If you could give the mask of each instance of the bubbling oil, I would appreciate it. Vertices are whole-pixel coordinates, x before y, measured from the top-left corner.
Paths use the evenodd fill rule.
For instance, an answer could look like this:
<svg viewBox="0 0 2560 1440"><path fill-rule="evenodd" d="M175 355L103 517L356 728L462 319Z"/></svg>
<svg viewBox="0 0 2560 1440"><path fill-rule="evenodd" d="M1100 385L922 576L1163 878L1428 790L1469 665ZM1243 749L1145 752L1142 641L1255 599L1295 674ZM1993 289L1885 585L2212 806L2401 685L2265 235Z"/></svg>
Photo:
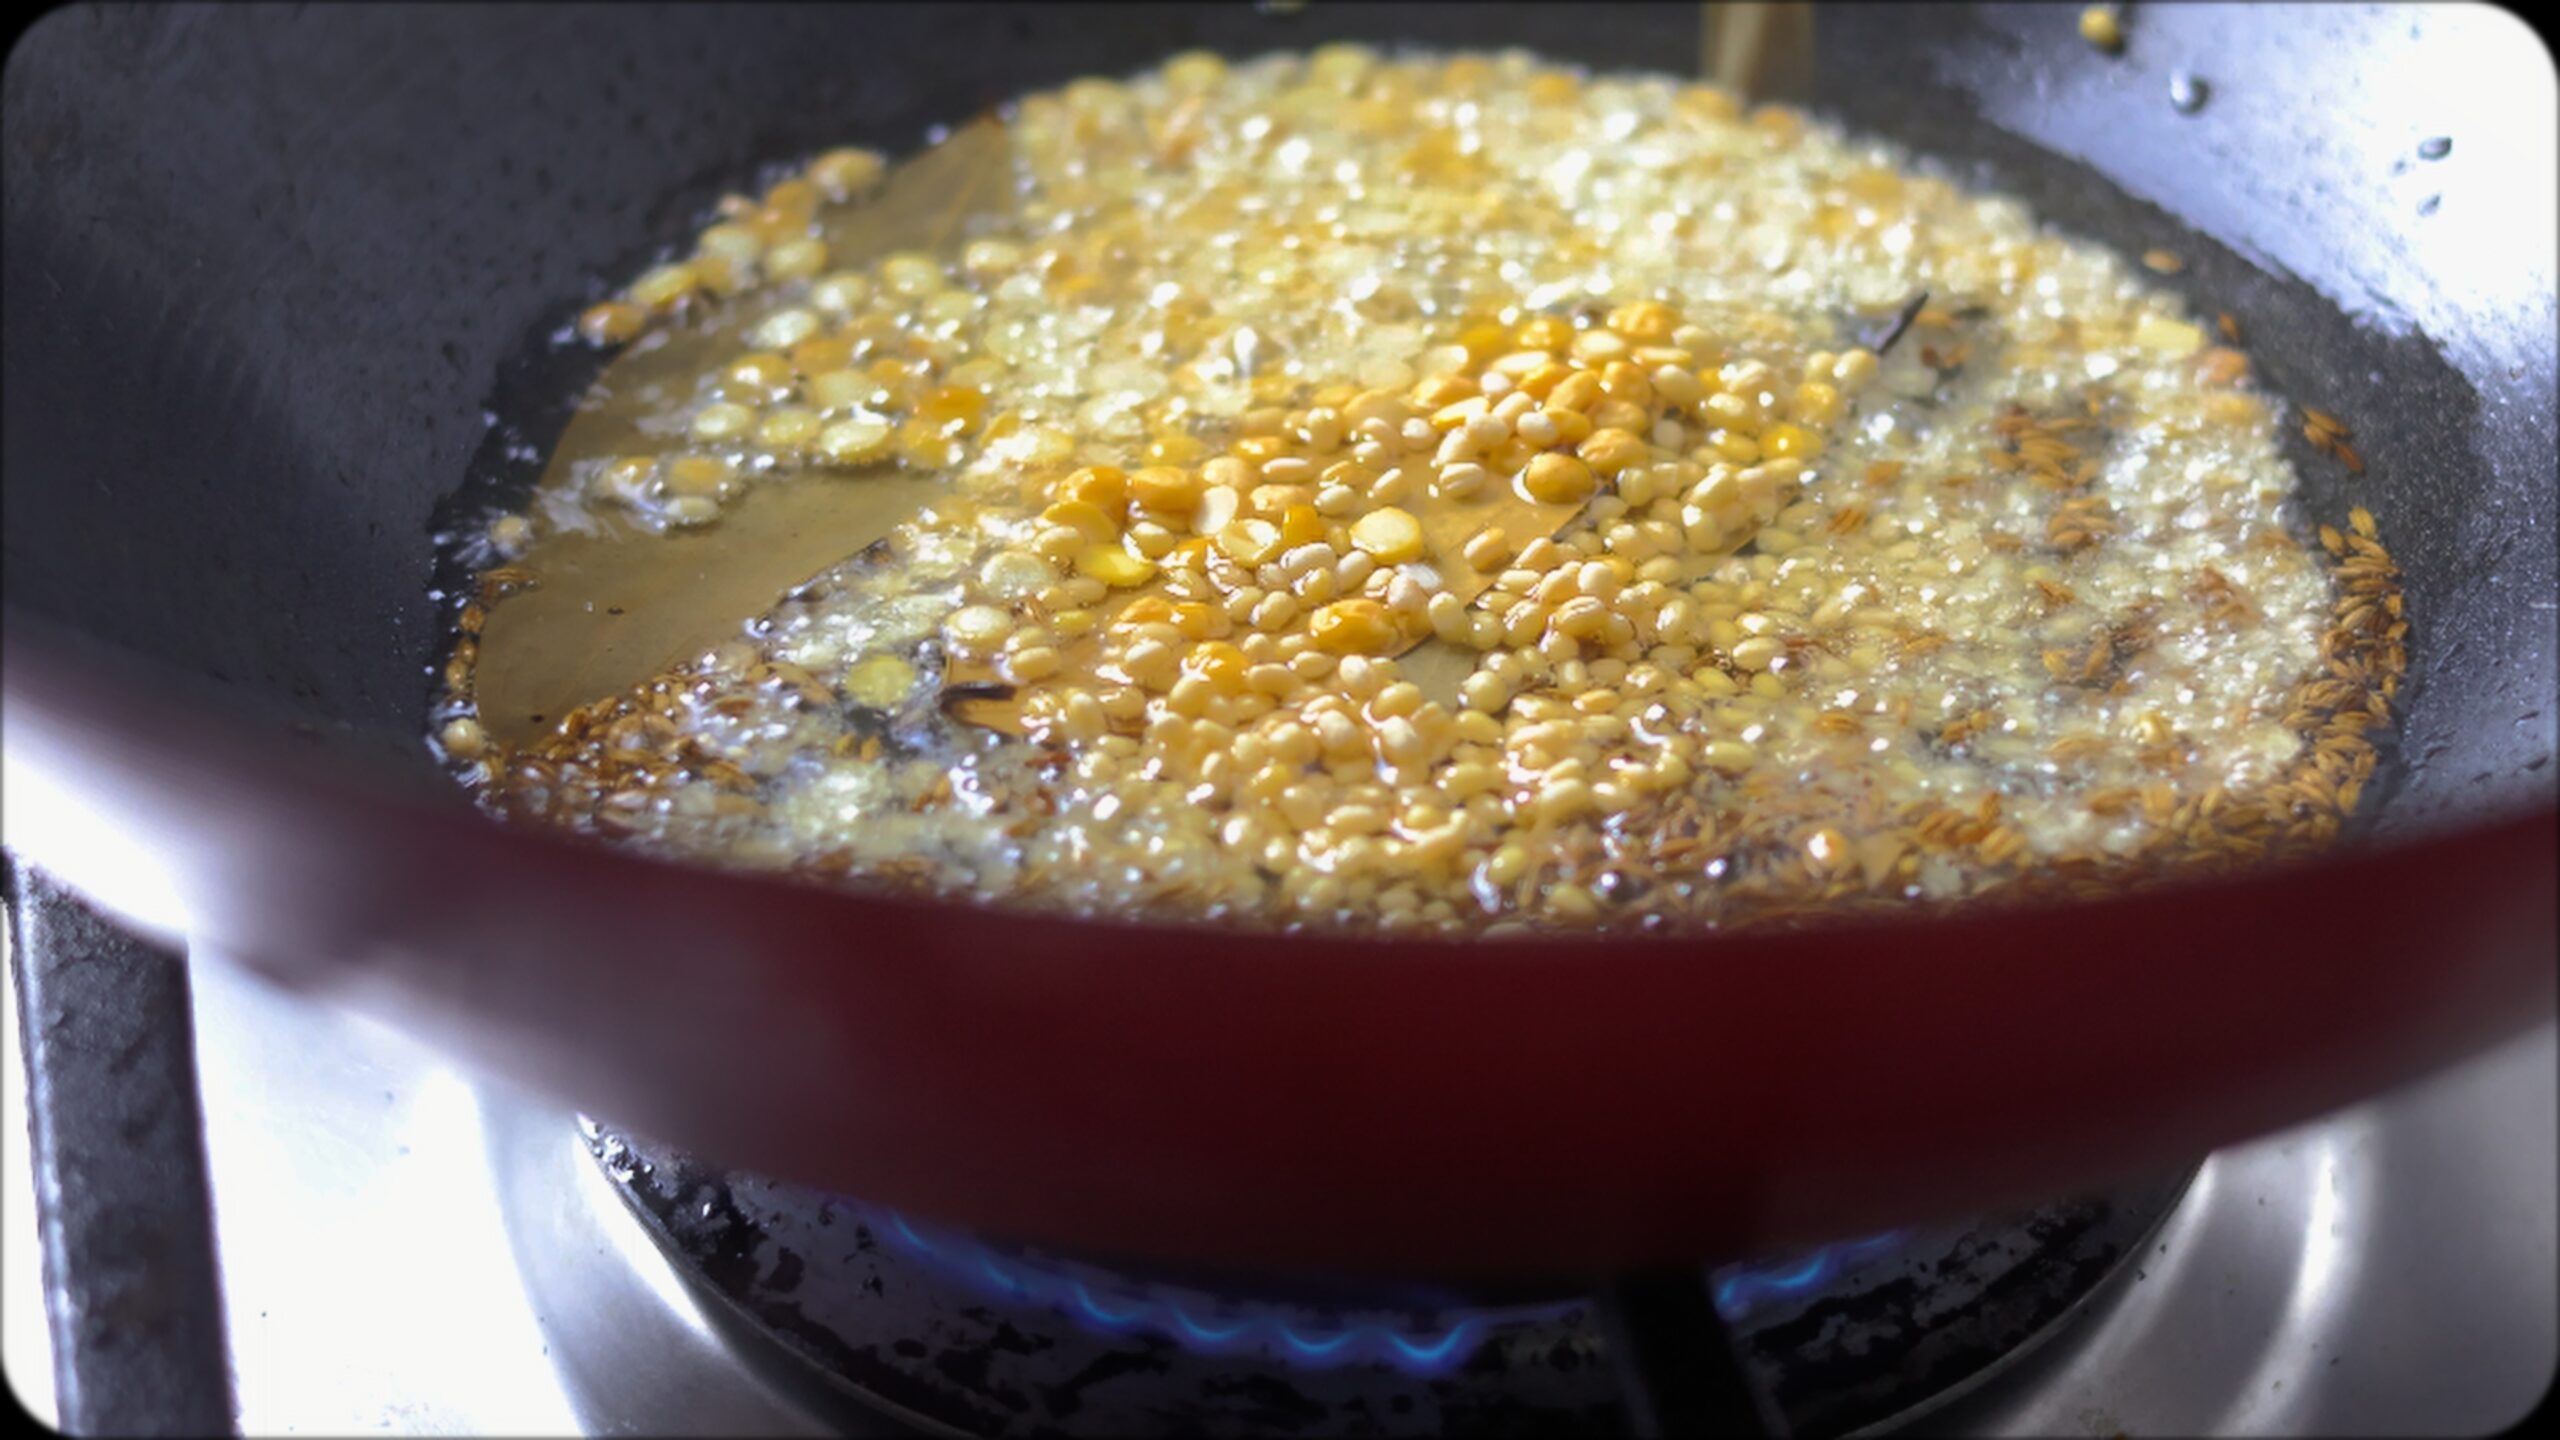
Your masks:
<svg viewBox="0 0 2560 1440"><path fill-rule="evenodd" d="M2370 516L2311 545L2248 362L2117 254L2042 226L2015 199L1953 186L1888 145L1663 76L1594 76L1523 55L1395 56L1339 46L1234 65L1206 55L1028 97L868 186L783 185L732 205L693 258L646 274L596 327L631 335L509 532L527 586L485 609L445 749L491 809L687 859L1084 913L1419 932L1715 924L2095 888L2328 844L2371 772L2406 629ZM1530 534L1439 523L1483 495L1538 492L1556 507ZM945 701L963 676L1017 690L1025 737L968 725ZM1925 291L1909 332L1880 360L1854 331Z"/></svg>

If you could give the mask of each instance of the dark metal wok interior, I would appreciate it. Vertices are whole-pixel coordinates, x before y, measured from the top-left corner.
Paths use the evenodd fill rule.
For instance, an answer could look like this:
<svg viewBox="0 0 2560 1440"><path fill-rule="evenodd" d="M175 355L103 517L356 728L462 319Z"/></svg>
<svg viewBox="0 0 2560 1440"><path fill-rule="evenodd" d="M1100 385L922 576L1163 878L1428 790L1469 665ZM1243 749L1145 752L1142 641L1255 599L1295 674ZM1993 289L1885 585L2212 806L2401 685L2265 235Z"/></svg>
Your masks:
<svg viewBox="0 0 2560 1440"><path fill-rule="evenodd" d="M328 746L391 756L432 782L418 735L447 616L431 599L434 530L525 484L587 357L554 353L542 338L759 166L848 140L905 152L932 126L1079 73L1123 72L1193 44L1242 53L1345 36L1446 46L1516 43L1606 67L1683 67L1698 50L1694 8L1330 7L1273 14L1244 6L1015 8L59 10L13 51L6 75L6 600L211 683L204 698L264 710ZM2358 478L2296 444L2312 514L2370 504L2407 576L2414 678L2382 828L2428 827L2547 795L2554 730L2553 310L2548 247L2471 245L2496 227L2549 235L2549 178L2493 171L2482 134L2431 160L2427 86L2380 80L2461 48L2464 13L2173 7L2141 17L2150 37L2113 61L2077 42L2066 10L1832 6L1821 11L1819 105L2029 199L2046 217L2129 250L2175 248L2199 310L2238 313L2269 387L2350 419L2369 468ZM2194 112L2171 104L2172 80L2210 77Z"/></svg>

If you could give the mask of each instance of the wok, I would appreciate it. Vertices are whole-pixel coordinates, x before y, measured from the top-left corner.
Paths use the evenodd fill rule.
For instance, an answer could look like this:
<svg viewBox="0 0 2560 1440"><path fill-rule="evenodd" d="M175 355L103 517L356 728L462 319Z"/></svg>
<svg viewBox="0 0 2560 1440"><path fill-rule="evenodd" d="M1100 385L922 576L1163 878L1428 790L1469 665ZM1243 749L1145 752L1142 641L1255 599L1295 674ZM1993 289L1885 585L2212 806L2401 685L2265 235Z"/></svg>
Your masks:
<svg viewBox="0 0 2560 1440"><path fill-rule="evenodd" d="M1280 937L1039 919L690 870L479 819L433 769L419 737L447 619L429 535L526 481L584 364L541 340L760 165L849 141L898 150L1011 94L1205 45L1240 54L1343 36L1447 46L1517 43L1606 67L1685 68L1697 51L1692 8L1319 6L1281 15L1248 8L73 8L45 16L6 68L6 840L130 916L720 1161L851 1192L942 1221L1097 1254L1216 1266L1513 1278L1725 1256L2061 1192L2176 1162L2406 1077L2547 1013L2553 920L2554 536L2553 72L2525 25L2487 8L2143 7L2119 59L2078 42L2070 9L1823 8L1817 107L2025 196L2047 218L2130 251L2174 249L2199 310L2237 312L2270 389L2348 418L2368 467L2357 477L2297 446L2311 514L2369 504L2406 573L2412 660L2401 745L2358 845L2319 864L2075 905L1778 934L1453 944Z"/></svg>

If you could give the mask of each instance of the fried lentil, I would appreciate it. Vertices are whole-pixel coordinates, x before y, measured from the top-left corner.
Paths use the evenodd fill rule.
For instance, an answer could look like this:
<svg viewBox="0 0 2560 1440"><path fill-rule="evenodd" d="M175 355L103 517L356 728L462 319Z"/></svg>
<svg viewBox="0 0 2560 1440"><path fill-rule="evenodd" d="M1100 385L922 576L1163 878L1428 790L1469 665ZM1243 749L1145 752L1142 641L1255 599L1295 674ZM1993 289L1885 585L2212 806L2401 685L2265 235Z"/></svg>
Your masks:
<svg viewBox="0 0 2560 1440"><path fill-rule="evenodd" d="M470 641L455 649L443 748L494 809L703 860L1092 912L1386 929L1729 923L2110 885L2295 852L2331 841L2373 774L2408 635L2391 564L2366 513L2318 534L2331 566L2284 531L2293 486L2245 368L2114 255L2040 231L2013 200L1962 192L1880 145L1662 78L1580 77L1525 57L1389 58L1347 47L1326 64L1181 57L1154 74L1027 97L1003 117L1020 223L956 247L825 266L812 217L877 190L879 157L839 151L750 201L580 325L600 345L710 305L764 306L744 354L658 417L708 470L637 459L586 476L587 500L711 526L738 476L792 483L806 466L890 463L953 474L954 496L685 667L576 711L525 753L497 753L469 716ZM1420 505L1505 484L1580 512L1554 536L1475 532L1454 548L1490 586L1476 604L1443 605ZM1029 744L954 726L929 703L954 656L980 653L1044 699ZM1426 633L1478 653L1456 712L1421 700L1392 653ZM1920 290L1927 344L1878 360L1837 321ZM2360 470L2343 424L2305 411L2310 443ZM538 580L538 555L484 577L484 604Z"/></svg>

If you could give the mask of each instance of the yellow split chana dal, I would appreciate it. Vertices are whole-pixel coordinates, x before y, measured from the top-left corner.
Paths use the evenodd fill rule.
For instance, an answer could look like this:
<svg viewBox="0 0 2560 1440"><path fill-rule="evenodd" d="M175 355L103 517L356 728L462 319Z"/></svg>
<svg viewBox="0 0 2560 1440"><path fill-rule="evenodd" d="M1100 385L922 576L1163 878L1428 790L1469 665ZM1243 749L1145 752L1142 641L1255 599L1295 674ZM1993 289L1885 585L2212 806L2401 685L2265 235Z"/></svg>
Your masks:
<svg viewBox="0 0 2560 1440"><path fill-rule="evenodd" d="M2108 886L2328 844L2358 802L2405 658L2396 575L2367 515L2306 543L2271 399L2135 261L2041 227L2014 198L1960 189L1889 146L1664 76L1588 76L1524 56L1397 57L1350 46L1231 64L1206 55L1025 97L1000 116L1009 211L932 251L831 253L818 222L897 183L876 154L832 151L580 321L592 343L621 346L702 306L752 307L745 343L652 421L706 471L642 457L594 468L581 499L712 534L742 484L858 483L861 465L948 475L951 497L775 606L710 655L568 715L538 744L506 752L469 721L469 651L458 651L443 749L491 809L689 859L1105 916L1435 933L1721 924ZM937 692L963 671L1012 689L1025 737L959 724ZM1871 329L1924 291L1927 303L1884 354Z"/></svg>

